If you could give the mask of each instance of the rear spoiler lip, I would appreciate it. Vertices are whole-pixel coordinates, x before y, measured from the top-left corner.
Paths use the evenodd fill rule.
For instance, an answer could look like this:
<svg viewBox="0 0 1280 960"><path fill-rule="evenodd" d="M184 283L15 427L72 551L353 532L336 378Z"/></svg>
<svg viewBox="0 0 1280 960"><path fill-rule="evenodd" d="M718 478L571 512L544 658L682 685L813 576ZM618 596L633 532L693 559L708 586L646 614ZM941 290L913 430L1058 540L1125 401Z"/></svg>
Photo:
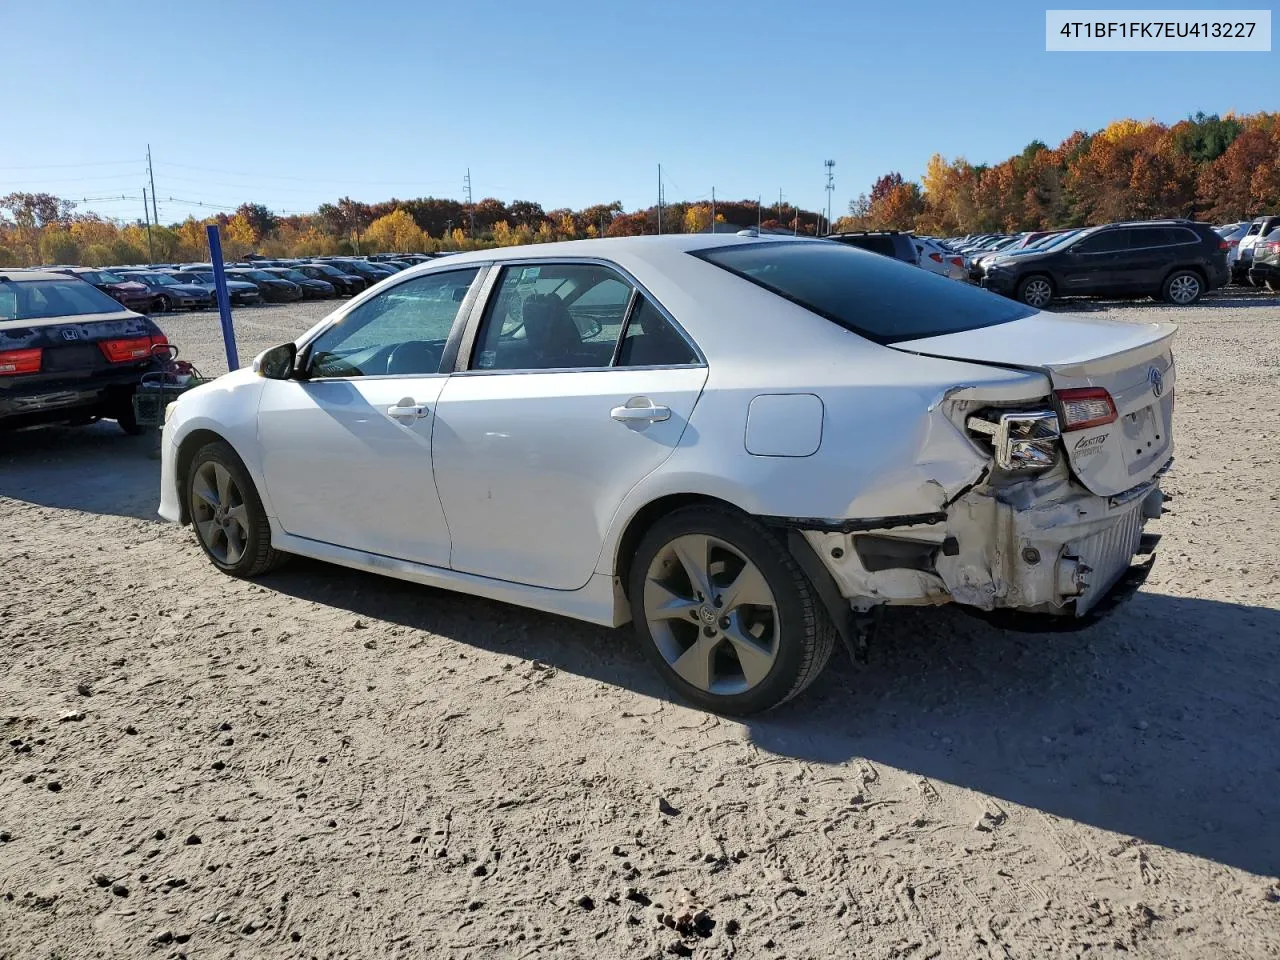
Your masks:
<svg viewBox="0 0 1280 960"><path fill-rule="evenodd" d="M1175 324L1163 324L1159 336L1115 353L1085 360L1063 363L1021 364L1008 361L969 358L928 351L906 349L898 344L891 345L895 350L920 356L1049 375L1055 374L1074 379L1086 379L1092 376L1104 375L1133 366L1137 356L1163 352L1175 337L1177 330Z"/></svg>

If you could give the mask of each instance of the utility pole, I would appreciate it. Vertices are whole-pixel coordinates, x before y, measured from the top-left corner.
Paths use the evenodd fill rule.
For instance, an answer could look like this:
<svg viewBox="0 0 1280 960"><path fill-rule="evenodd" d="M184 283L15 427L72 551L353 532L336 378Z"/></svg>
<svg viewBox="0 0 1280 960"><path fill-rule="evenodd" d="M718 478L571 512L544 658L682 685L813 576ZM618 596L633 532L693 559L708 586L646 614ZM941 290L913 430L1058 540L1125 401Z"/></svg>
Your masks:
<svg viewBox="0 0 1280 960"><path fill-rule="evenodd" d="M777 219L780 226L784 223L782 212L783 206L783 192L781 188L779 190L779 197L777 211Z"/></svg>
<svg viewBox="0 0 1280 960"><path fill-rule="evenodd" d="M150 182L152 211L152 220L157 226L159 225L158 216L158 212L156 208L156 195L150 148L148 143L147 148L147 153L148 173Z"/></svg>
<svg viewBox="0 0 1280 960"><path fill-rule="evenodd" d="M474 214L471 179L470 171L468 166L464 179L464 186L466 202L470 218L469 223L469 235L474 237Z"/></svg>
<svg viewBox="0 0 1280 960"><path fill-rule="evenodd" d="M663 231L663 196L662 173L661 165L659 162L658 167L658 234L661 235Z"/></svg>
<svg viewBox="0 0 1280 960"><path fill-rule="evenodd" d="M711 231L714 235L716 231L716 216L715 209L716 205L715 188L713 185L711 193Z"/></svg>
<svg viewBox="0 0 1280 960"><path fill-rule="evenodd" d="M832 198L834 188L834 172L835 160L829 159L823 162L827 172L826 187L827 196L826 227L828 234L831 228Z"/></svg>
<svg viewBox="0 0 1280 960"><path fill-rule="evenodd" d="M762 228L762 196L758 194L757 205L757 235L759 235Z"/></svg>
<svg viewBox="0 0 1280 960"><path fill-rule="evenodd" d="M151 225L151 219L147 204L147 188L143 187L143 194L144 217L146 225L148 245L148 252L149 262L155 262ZM154 194L151 199L154 203Z"/></svg>

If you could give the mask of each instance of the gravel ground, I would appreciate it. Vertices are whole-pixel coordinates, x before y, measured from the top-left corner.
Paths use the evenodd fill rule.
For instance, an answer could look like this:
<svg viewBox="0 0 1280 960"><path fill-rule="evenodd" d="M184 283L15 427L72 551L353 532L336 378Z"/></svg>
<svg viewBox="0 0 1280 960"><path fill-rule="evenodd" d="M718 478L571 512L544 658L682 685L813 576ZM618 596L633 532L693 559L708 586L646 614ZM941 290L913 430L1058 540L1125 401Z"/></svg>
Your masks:
<svg viewBox="0 0 1280 960"><path fill-rule="evenodd" d="M999 631L952 610L896 613L864 669L838 658L803 698L766 717L741 724L672 703L625 631L612 631L302 560L254 584L224 578L207 565L188 531L156 522L156 462L110 424L5 436L0 461L0 843L0 957L718 957L999 958L1087 957L1272 958L1280 955L1280 751L1275 744L1280 712L1280 298L1228 293L1186 310L1139 304L1080 304L1111 318L1178 320L1178 459L1156 572L1132 602L1082 634L1035 636ZM241 310L236 319L243 357L295 335L327 311L323 304ZM214 314L162 318L165 329L207 373L223 369Z"/></svg>

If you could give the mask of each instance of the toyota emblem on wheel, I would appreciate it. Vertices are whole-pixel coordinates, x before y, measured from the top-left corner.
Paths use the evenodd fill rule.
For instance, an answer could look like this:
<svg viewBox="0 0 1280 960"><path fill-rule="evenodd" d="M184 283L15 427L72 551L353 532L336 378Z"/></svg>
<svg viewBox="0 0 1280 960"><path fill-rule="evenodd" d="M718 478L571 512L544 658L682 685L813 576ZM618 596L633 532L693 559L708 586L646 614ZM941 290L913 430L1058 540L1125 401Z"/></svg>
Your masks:
<svg viewBox="0 0 1280 960"><path fill-rule="evenodd" d="M1151 384L1154 396L1158 397L1161 396L1163 389L1163 376L1158 368L1151 366L1148 371L1147 380Z"/></svg>

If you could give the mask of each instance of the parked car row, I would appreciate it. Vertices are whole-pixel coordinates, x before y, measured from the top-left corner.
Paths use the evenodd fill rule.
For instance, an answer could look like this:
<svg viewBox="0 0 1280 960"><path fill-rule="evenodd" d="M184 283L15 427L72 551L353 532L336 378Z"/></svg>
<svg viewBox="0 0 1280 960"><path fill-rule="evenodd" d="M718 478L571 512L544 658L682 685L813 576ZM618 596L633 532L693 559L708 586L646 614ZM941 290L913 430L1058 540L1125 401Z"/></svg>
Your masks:
<svg viewBox="0 0 1280 960"><path fill-rule="evenodd" d="M1280 216L1266 215L1251 220L1221 225L1215 229L1228 245L1228 261L1234 283L1247 283L1257 286L1266 285L1274 289L1276 278L1268 244L1280 241ZM1268 250L1268 256L1259 264L1258 256Z"/></svg>
<svg viewBox="0 0 1280 960"><path fill-rule="evenodd" d="M1226 285L1232 279L1228 243L1212 225L1185 219L1167 219L1113 223L1099 226L1005 236L962 238L950 241L950 247L968 258L970 281L1036 308L1046 308L1053 300L1066 296L1151 296L1180 306L1194 303L1206 292Z"/></svg>
<svg viewBox="0 0 1280 960"><path fill-rule="evenodd" d="M229 299L234 306L353 296L373 284L408 267L431 260L436 254L384 255L368 257L332 257L301 259L269 259L253 255L225 267ZM212 263L159 264L124 265L101 268L69 266L36 268L85 280L127 308L142 313L162 313L179 309L205 309L217 307Z"/></svg>

